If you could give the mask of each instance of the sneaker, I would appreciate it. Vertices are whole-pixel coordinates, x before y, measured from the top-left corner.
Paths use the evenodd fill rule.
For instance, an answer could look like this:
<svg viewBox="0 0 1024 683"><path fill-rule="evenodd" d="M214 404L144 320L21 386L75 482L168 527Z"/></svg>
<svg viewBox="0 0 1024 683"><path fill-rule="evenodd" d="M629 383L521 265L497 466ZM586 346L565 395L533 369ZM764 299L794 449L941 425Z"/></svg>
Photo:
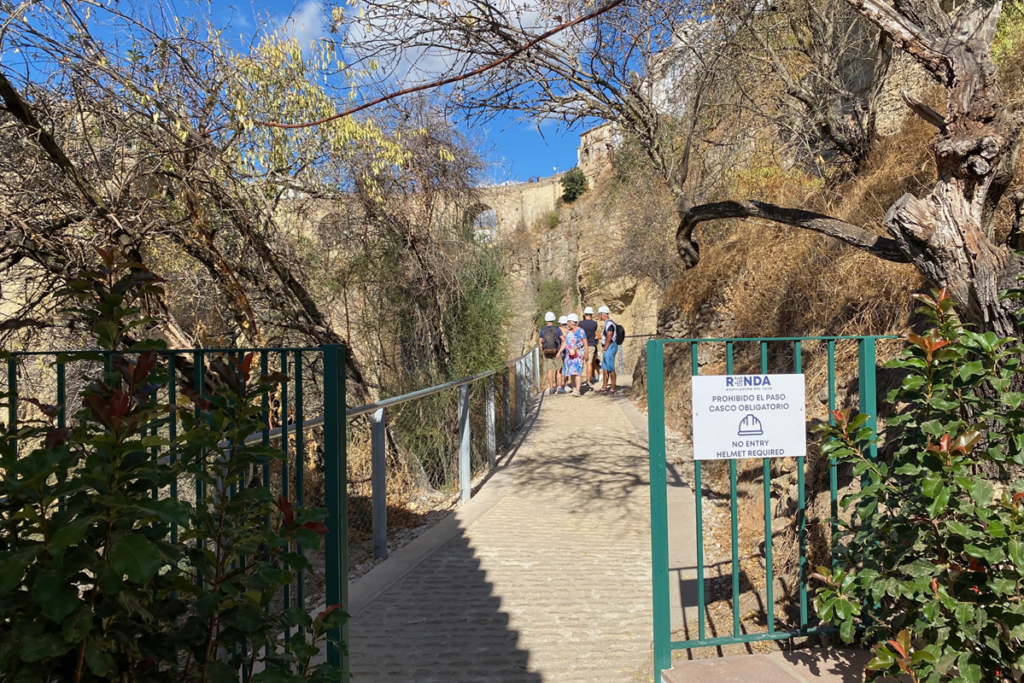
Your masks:
<svg viewBox="0 0 1024 683"><path fill-rule="evenodd" d="M579 391L574 389L571 395L576 397L580 397L580 395L581 395Z"/></svg>
<svg viewBox="0 0 1024 683"><path fill-rule="evenodd" d="M549 395L553 395L556 393L556 389L554 388L550 388L549 391Z"/></svg>
<svg viewBox="0 0 1024 683"><path fill-rule="evenodd" d="M557 393L559 394L563 394L567 393L564 387L560 387L557 389Z"/></svg>

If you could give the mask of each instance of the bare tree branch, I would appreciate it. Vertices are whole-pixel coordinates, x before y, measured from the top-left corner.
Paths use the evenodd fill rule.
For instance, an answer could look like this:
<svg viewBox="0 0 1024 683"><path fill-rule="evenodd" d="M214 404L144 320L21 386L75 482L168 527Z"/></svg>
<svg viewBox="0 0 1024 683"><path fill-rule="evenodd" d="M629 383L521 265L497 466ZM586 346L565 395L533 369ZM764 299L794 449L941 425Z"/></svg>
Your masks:
<svg viewBox="0 0 1024 683"><path fill-rule="evenodd" d="M336 114L314 121L292 124L288 124L264 121L255 121L256 125L285 129L299 129L321 125L356 113L402 96L433 89L469 79L496 68L554 36L569 28L596 18L623 4L626 0L611 0L608 4L594 11L570 21L561 24L547 31L496 59L468 72L392 92Z"/></svg>
<svg viewBox="0 0 1024 683"><path fill-rule="evenodd" d="M848 244L885 260L896 262L908 262L909 258L900 250L897 241L877 235L858 226L825 215L798 209L788 208L757 201L729 201L705 204L693 207L684 215L676 234L677 248L687 267L691 268L698 264L699 256L699 247L692 237L693 231L698 224L708 221L731 218L757 218L801 228L836 238Z"/></svg>
<svg viewBox="0 0 1024 683"><path fill-rule="evenodd" d="M911 55L932 73L944 82L949 82L953 76L953 69L946 53L942 51L935 38L924 29L913 22L907 17L882 0L848 0L851 5L890 36L895 45Z"/></svg>

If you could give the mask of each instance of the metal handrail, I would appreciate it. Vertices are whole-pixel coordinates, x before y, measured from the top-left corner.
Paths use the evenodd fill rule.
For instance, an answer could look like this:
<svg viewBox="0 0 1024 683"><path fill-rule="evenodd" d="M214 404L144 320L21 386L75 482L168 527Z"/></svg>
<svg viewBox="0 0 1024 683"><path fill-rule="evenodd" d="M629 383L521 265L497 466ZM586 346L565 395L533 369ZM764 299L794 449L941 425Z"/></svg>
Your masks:
<svg viewBox="0 0 1024 683"><path fill-rule="evenodd" d="M493 375L504 370L509 366L533 354L533 349L519 357L506 362L501 368L483 372L475 375L455 380L398 396L382 400L347 410L346 414L349 418L368 413L374 412L379 409L386 408L406 402L422 398L450 389L459 387Z"/></svg>
<svg viewBox="0 0 1024 683"><path fill-rule="evenodd" d="M786 341L790 342L797 341L844 341L859 340L867 338L874 339L901 339L900 335L860 335L858 336L828 336L788 337L763 337L741 338L663 338L650 340L658 344L675 343L701 343L712 342L716 343L729 342L781 342Z"/></svg>
<svg viewBox="0 0 1024 683"><path fill-rule="evenodd" d="M487 371L439 385L434 386L346 410L346 417L350 418L369 413L382 409L435 394L446 390L460 387L503 371L508 367L532 354L532 350L521 356L506 362L501 368ZM277 438L288 432L294 432L296 423L289 424L266 432L261 431L251 435L244 440L244 445L251 445L262 441L265 436L270 439ZM304 419L302 426L303 431L323 426L325 419L323 415L314 418ZM229 441L217 445L223 448L230 446Z"/></svg>

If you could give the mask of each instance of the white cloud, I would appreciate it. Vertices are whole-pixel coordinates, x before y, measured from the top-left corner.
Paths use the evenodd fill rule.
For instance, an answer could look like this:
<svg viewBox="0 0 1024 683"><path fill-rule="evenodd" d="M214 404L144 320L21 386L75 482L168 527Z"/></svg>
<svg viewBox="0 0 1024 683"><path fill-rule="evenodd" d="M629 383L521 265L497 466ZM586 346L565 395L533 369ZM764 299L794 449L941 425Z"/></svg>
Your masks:
<svg viewBox="0 0 1024 683"><path fill-rule="evenodd" d="M430 81L449 73L456 66L465 67L467 56L454 51L441 42L441 37L430 47L422 45L430 42L429 34L417 35L417 45L386 53L379 53L374 45L374 37L380 35L393 35L396 30L405 35L415 35L418 27L407 22L396 28L393 17L388 16L387 5L397 6L410 0L386 0L383 7L379 5L371 11L357 3L348 11L352 18L347 28L347 42L357 59L372 52L382 70L387 70L386 77L404 85L410 85ZM543 0L495 0L493 4L498 7L502 14L523 29L532 32L542 31L554 24L541 13ZM467 0L451 0L438 5L448 18L463 17L471 11L471 3Z"/></svg>
<svg viewBox="0 0 1024 683"><path fill-rule="evenodd" d="M289 36L295 38L305 51L311 44L328 34L323 5L315 0L306 0L283 22L282 27Z"/></svg>

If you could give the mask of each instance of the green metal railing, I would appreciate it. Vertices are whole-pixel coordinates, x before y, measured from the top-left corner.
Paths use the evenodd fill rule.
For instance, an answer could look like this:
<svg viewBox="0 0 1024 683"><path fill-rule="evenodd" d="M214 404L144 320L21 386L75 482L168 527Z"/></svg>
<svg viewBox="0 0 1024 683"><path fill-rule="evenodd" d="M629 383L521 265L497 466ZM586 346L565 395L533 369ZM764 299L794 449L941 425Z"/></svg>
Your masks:
<svg viewBox="0 0 1024 683"><path fill-rule="evenodd" d="M504 443L525 423L529 401L539 385L539 360L537 348L494 370L356 408L346 408L344 348L338 344L314 348L246 348L159 350L160 361L167 370L168 382L158 390L167 404L177 404L180 383L187 380L200 397L207 391L207 362L218 356L240 357L252 351L255 365L262 375L278 372L287 377L276 393L264 392L261 397L263 429L247 437L244 443L268 446L277 440L283 456L280 466L265 465L259 475L262 484L301 506L306 503L311 490L304 432L322 428L323 458L323 499L311 502L326 507L328 515L325 549L325 604L348 604L348 469L346 443L348 418L371 413L373 542L375 557L387 557L386 487L383 428L387 408L452 389L459 389L459 475L462 501L470 498L470 430L468 390L471 384L489 378L486 396L488 466L496 466L496 380L501 379ZM19 395L28 395L59 407L58 427L67 425L67 398L76 396L98 370L110 371L112 352L94 351L58 352L11 352L7 357L8 430L16 432L19 421ZM282 591L283 606L307 607L307 577L299 570L295 582ZM202 482L175 482L163 494L177 499L181 494L199 500L206 495ZM348 671L344 647L328 646L327 661ZM172 442L179 434L176 413L171 410L165 435ZM347 624L338 635L342 643L348 643ZM171 538L176 541L178 530L174 525ZM153 457L168 457L153 449Z"/></svg>
<svg viewBox="0 0 1024 683"><path fill-rule="evenodd" d="M864 336L860 337L811 337L651 340L647 342L647 367L650 449L654 631L654 664L657 681L662 671L671 667L671 653L675 650L786 639L835 631L811 620L808 613L808 578L805 457L797 458L797 505L799 622L794 628L777 629L775 621L774 572L772 556L771 471L769 458L763 458L765 593L766 631L744 634L740 612L740 587L739 526L736 460L729 460L732 630L730 635L707 636L706 609L702 464L699 459L694 462L694 492L696 525L697 615L697 638L672 641L669 571L669 529L666 464L665 391L664 371L666 346L688 345L691 377L700 374L701 354L724 346L724 374L735 374L737 345L748 351L752 344L757 352L746 354L744 370L749 373L803 373L804 343L814 342L825 345L829 413L836 408L836 344L856 344L858 364L858 395L860 411L871 416L865 426L877 430L876 383L876 341L895 337ZM835 532L838 516L838 481L836 463L832 459L829 466L831 529ZM872 445L870 456L877 456L876 446Z"/></svg>
<svg viewBox="0 0 1024 683"><path fill-rule="evenodd" d="M207 363L215 357L233 357L240 360L246 353L254 353L253 365L263 376L277 371L288 378L273 395L265 390L260 397L263 429L247 438L246 444L261 443L266 446L277 440L283 456L279 466L265 465L255 475L263 485L301 506L307 503L309 488L303 432L315 426L323 426L323 478L322 505L328 509L328 532L325 538L325 604L348 604L347 560L346 449L345 390L345 349L338 344L314 348L243 348L158 350L159 362L167 369L168 382L157 391L168 405L178 404L180 383L189 381L187 369L190 365L191 387L200 397L206 395L208 378ZM111 351L77 351L73 352L11 352L7 358L8 428L16 432L19 419L19 395L28 394L58 407L58 427L68 424L67 399L77 395L98 369L111 370ZM282 598L284 607L305 606L308 578L299 570L294 583L284 588ZM175 481L162 495L190 498L198 503L207 493L202 481ZM170 410L164 435L172 442L178 435L178 413ZM327 660L337 666L345 665L342 648L328 645ZM303 422L312 400L314 411L322 416L314 424ZM153 458L171 457L152 448ZM172 542L177 540L178 527L172 524ZM347 631L334 634L347 643ZM272 422L281 426L271 430Z"/></svg>

